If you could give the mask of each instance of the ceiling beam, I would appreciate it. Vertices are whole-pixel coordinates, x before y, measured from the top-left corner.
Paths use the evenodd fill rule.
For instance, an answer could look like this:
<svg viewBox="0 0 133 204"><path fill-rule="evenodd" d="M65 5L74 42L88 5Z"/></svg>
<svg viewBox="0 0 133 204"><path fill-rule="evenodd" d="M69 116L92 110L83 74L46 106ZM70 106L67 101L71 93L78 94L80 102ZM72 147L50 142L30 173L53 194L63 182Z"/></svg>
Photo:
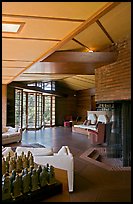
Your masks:
<svg viewBox="0 0 133 204"><path fill-rule="evenodd" d="M62 51L57 51L42 61L43 62L74 62L91 63L110 63L116 61L117 57L117 52L84 52Z"/></svg>
<svg viewBox="0 0 133 204"><path fill-rule="evenodd" d="M70 40L71 40L77 35L95 22L100 18L103 16L119 4L121 3L119 2L107 2L107 4L106 4L100 9L90 17L82 23L74 30L68 35L60 42L54 46L51 50L47 50L49 51L43 54L45 55L43 55L38 59L36 60L38 61L40 60L41 61L53 53L58 49L59 49L66 43Z"/></svg>
<svg viewBox="0 0 133 204"><path fill-rule="evenodd" d="M56 39L48 39L44 38L46 39L42 38L28 37L20 37L12 36L14 37L10 36L5 36L1 38L3 39L7 39L20 40L31 40L44 41L48 41L52 42L50 41L55 42L59 42L62 40Z"/></svg>
<svg viewBox="0 0 133 204"><path fill-rule="evenodd" d="M113 44L115 43L111 36L109 34L99 20L96 21L96 22L100 28L101 28L104 33Z"/></svg>
<svg viewBox="0 0 133 204"><path fill-rule="evenodd" d="M90 48L85 45L77 40L78 39L73 38L72 40L79 44L80 45L84 48L88 50L90 50Z"/></svg>
<svg viewBox="0 0 133 204"><path fill-rule="evenodd" d="M69 41L71 40L77 35L89 26L95 22L100 18L111 10L121 2L107 2L107 4L106 4L100 9L90 17L82 23L74 30L70 33L63 39L62 40L62 41L57 43L56 45L46 52L44 53L39 57L32 63L25 68L21 73L22 73L27 70L27 69L31 67L38 62L43 60L52 54L57 50L61 48L63 46ZM16 77L20 75L19 74L15 76L12 80L12 81L15 80Z"/></svg>
<svg viewBox="0 0 133 204"><path fill-rule="evenodd" d="M41 74L41 73L46 74L88 74L92 75L95 74L94 65L92 64L87 63L71 62L39 62L32 66L31 72L30 69L30 68L21 75L22 76L26 74L29 74L30 76L30 72L36 74L38 73Z"/></svg>
<svg viewBox="0 0 133 204"><path fill-rule="evenodd" d="M67 21L70 22L68 21L75 22L83 22L86 20L78 19L65 18L61 17L55 17L41 16L35 16L27 15L13 14L5 14L7 13L4 14L3 12L2 16L5 17L21 18L32 19L38 19L43 20L41 19L46 20L50 20L54 21L52 20L58 21L56 20L61 21Z"/></svg>

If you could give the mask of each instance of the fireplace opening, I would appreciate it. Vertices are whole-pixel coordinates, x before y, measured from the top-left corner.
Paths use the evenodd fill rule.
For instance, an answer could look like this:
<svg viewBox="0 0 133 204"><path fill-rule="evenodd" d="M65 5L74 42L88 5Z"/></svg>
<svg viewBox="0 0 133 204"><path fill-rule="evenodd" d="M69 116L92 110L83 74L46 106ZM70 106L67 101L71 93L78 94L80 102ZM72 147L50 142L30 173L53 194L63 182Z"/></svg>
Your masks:
<svg viewBox="0 0 133 204"><path fill-rule="evenodd" d="M111 134L106 135L106 140L107 148L106 146L107 157L110 158L119 158L122 162L123 167L130 166L131 166L131 101L129 100L122 100L118 101L104 102L99 102L103 105L97 106L103 108L103 110L107 110L104 108L109 107L112 112L112 123Z"/></svg>

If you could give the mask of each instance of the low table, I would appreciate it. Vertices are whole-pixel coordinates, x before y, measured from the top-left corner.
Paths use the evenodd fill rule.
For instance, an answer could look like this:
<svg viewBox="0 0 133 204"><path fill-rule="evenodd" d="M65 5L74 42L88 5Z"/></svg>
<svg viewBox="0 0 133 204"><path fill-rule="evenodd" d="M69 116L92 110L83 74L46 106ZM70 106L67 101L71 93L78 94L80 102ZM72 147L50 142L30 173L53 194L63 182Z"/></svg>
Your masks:
<svg viewBox="0 0 133 204"><path fill-rule="evenodd" d="M67 172L66 170L62 170L62 169L55 168L55 176L57 179L58 180L63 184L63 189L62 193L58 194L59 195L55 195L51 197L50 196L47 200L46 198L44 201L41 202L70 202L70 197L68 189L68 185Z"/></svg>

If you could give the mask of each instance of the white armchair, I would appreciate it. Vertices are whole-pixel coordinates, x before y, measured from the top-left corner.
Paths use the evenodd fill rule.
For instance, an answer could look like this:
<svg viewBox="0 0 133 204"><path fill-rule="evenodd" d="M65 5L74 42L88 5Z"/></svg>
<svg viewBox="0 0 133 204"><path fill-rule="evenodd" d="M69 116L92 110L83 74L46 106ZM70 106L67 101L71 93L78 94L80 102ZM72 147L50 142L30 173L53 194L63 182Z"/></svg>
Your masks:
<svg viewBox="0 0 133 204"><path fill-rule="evenodd" d="M34 162L40 165L46 165L48 163L49 165L53 165L55 168L59 168L67 171L68 181L68 186L69 192L73 192L74 174L74 165L73 156L70 151L68 147L69 146L62 146L60 150L56 153L53 153L53 155L49 155L45 152L47 152L47 148L43 148L43 152L41 151L40 155L39 152L39 148L34 148L34 154L33 152L34 158ZM26 147L18 147L17 146L16 151L19 156L23 150L26 155L28 149L29 150L32 152L32 149L30 148L27 149ZM36 150L39 153L35 153Z"/></svg>

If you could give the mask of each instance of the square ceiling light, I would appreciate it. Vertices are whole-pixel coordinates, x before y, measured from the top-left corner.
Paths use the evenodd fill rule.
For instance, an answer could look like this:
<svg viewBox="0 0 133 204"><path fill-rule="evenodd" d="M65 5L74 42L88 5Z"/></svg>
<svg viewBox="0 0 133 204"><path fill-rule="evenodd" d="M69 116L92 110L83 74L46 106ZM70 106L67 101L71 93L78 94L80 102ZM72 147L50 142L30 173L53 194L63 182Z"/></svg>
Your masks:
<svg viewBox="0 0 133 204"><path fill-rule="evenodd" d="M23 27L24 23L20 22L2 22L2 32L9 33L18 33L21 29Z"/></svg>

